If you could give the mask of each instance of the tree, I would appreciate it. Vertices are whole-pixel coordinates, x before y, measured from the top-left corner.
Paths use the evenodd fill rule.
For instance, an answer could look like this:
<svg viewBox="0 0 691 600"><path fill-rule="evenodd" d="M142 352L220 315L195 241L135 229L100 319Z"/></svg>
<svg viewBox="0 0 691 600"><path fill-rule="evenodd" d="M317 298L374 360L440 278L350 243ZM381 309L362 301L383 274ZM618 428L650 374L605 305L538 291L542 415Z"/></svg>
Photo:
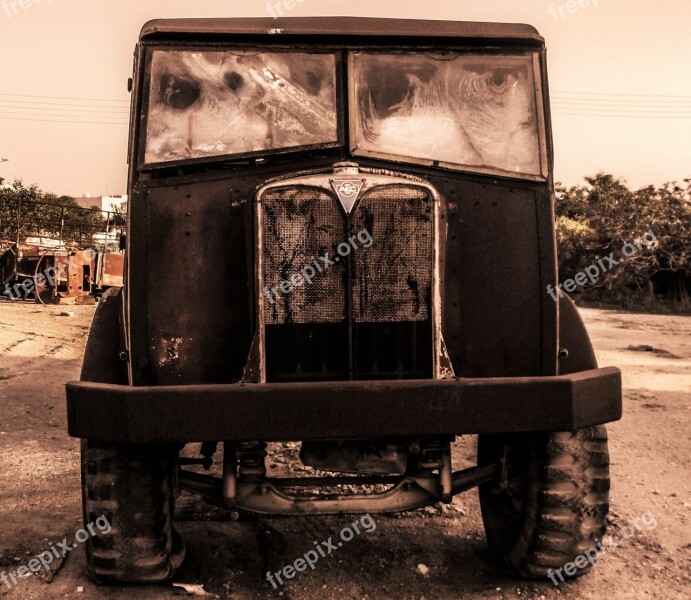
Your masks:
<svg viewBox="0 0 691 600"><path fill-rule="evenodd" d="M117 205L113 206L113 212L111 215L111 222L114 226L122 227L126 226L127 220L127 209L128 203L126 202L121 205Z"/></svg>
<svg viewBox="0 0 691 600"><path fill-rule="evenodd" d="M664 272L676 273L677 288L686 286L691 279L691 180L684 180L684 185L668 183L658 188L649 186L633 191L622 181L609 174L599 173L594 176L585 178L587 185L567 188L558 183L555 190L560 277L562 281L569 278L612 253L620 263L600 275L595 283L589 282L585 289L587 297L619 301L632 294L652 296L655 278ZM655 244L649 244L625 257L623 250L632 248L629 244L641 243L640 237L647 232L654 236ZM684 293L678 293L679 299L683 300Z"/></svg>
<svg viewBox="0 0 691 600"><path fill-rule="evenodd" d="M67 246L85 247L92 244L94 233L102 231L104 220L100 211L80 208L72 197L60 196L42 191L35 185L25 186L21 180L15 180L10 188L0 189L0 237L6 242L12 242L16 240L25 241L27 237L43 237L63 240Z"/></svg>

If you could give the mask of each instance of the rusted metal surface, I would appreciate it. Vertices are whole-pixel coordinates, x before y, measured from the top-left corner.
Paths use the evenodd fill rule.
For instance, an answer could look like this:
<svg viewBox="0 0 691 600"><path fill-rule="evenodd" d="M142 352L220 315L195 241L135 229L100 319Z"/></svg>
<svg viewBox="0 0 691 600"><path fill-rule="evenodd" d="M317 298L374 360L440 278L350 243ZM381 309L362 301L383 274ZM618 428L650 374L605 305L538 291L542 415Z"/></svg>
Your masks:
<svg viewBox="0 0 691 600"><path fill-rule="evenodd" d="M200 494L212 503L262 514L298 515L311 514L323 515L345 513L355 514L373 512L398 512L430 505L443 499L438 475L430 474L394 478L356 477L300 478L282 479L276 478L266 479L259 482L239 482L231 500L223 494L222 479L183 470L179 472L180 489ZM449 484L450 489L449 500L453 495L495 479L499 470L496 464L480 467L475 467L452 473ZM341 494L327 494L316 492L295 494L292 489L305 487L324 488L338 485L356 486L373 485L389 485L387 489L377 492Z"/></svg>
<svg viewBox="0 0 691 600"><path fill-rule="evenodd" d="M254 237L252 229L254 190L276 171L247 170L247 177L213 179L208 174L186 182L149 184L147 193L133 198L130 293L137 299L131 309L136 383L174 383L231 382L240 379L248 356L255 326L253 304L258 301L255 288L247 288L248 269L254 270ZM441 257L442 333L457 376L509 376L551 374L546 365L556 362L556 305L543 292L557 261L551 236L538 243L538 234L552 226L548 185L498 180L492 183L474 177L427 173L427 179L441 195L443 253ZM159 374L152 366L146 341L147 328L153 340L169 336L196 339L175 377ZM163 290L177 289L174 311ZM179 277L179 272L195 273L195 278Z"/></svg>
<svg viewBox="0 0 691 600"><path fill-rule="evenodd" d="M440 194L446 199L443 207L448 233L444 263L443 334L456 375L469 377L555 374L556 336L552 330L550 343L545 343L542 338L544 328L556 330L556 305L545 295L542 282L549 279L556 256L555 246L545 260L545 269L541 268L542 251L547 251L549 245L541 246L537 238L543 226L551 229L549 191L544 187L531 188L500 182L476 182L445 179L439 187Z"/></svg>
<svg viewBox="0 0 691 600"><path fill-rule="evenodd" d="M136 387L74 382L67 385L68 419L69 431L72 436L122 443L173 443L197 441L375 439L401 435L420 436L486 432L570 431L619 419L621 415L621 374L617 368L605 368L571 375L553 377L441 380L362 381Z"/></svg>
<svg viewBox="0 0 691 600"><path fill-rule="evenodd" d="M259 484L253 483L240 483L233 506L240 509L262 514L302 515L307 514L335 514L346 512L355 514L371 512L398 512L430 505L440 500L436 492L436 477L407 477L386 491L377 493L355 493L324 497L308 496L298 496L290 493L281 486L275 484L269 479Z"/></svg>
<svg viewBox="0 0 691 600"><path fill-rule="evenodd" d="M240 379L248 356L253 328L253 314L250 299L254 291L248 288L248 262L252 261L251 240L251 222L247 220L251 211L244 202L244 191L235 191L235 186L227 187L227 183L242 184L236 180L220 185L216 181L171 188L156 188L131 198L132 222L128 243L130 271L127 288L131 303L127 313L130 331L130 363L135 381L156 384L202 383L227 383Z"/></svg>
<svg viewBox="0 0 691 600"><path fill-rule="evenodd" d="M105 253L102 259L102 267L99 273L98 281L99 287L105 289L109 287L122 287L124 282L124 262L125 258L124 253Z"/></svg>
<svg viewBox="0 0 691 600"><path fill-rule="evenodd" d="M122 324L123 298L122 290L118 288L111 288L103 294L94 316L89 333L85 355L80 376L82 380L96 382L126 385L128 380L127 376L126 363L120 357L123 350L123 337L121 333Z"/></svg>
<svg viewBox="0 0 691 600"><path fill-rule="evenodd" d="M90 252L86 253L80 252L75 252L71 254L70 259L66 268L66 295L70 297L90 295L95 282L96 260L96 252Z"/></svg>
<svg viewBox="0 0 691 600"><path fill-rule="evenodd" d="M256 214L258 330L258 345L263 349L261 381L283 381L316 379L387 379L438 376L441 363L439 235L439 197L433 187L423 181L389 172L361 169L354 163L334 165L333 171L272 181L257 192ZM351 184L350 202L345 203L339 192L344 182Z"/></svg>

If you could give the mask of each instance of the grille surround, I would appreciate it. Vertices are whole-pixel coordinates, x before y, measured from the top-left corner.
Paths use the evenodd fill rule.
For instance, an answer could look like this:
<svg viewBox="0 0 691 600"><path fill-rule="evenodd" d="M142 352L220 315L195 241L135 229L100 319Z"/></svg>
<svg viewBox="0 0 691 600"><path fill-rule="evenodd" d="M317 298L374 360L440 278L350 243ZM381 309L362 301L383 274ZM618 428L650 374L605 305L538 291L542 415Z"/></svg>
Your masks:
<svg viewBox="0 0 691 600"><path fill-rule="evenodd" d="M351 355L348 376L335 378L439 378L442 349L441 337L439 229L439 195L428 182L408 175L356 168L350 163L347 168L337 167L332 171L284 177L271 181L258 190L255 200L257 313L259 318L256 345L260 382L267 382L267 338L272 344L281 325L290 325L312 336L309 326L329 323L345 325ZM359 339L368 340L391 332L391 342L419 338L416 343L428 348L429 364L424 370L405 371L412 365L374 365L372 373L358 374L352 355ZM310 264L313 252L331 244L331 259L336 260L335 245L349 240L356 249L340 262L335 262L310 285L296 286L287 293L274 294L281 278L300 272L303 266ZM345 174L363 182L357 200L349 206L334 195L334 181ZM338 276L342 278L343 301L323 292L322 283L332 292ZM278 252L281 239L293 239L292 255ZM352 238L365 228L373 241L366 247L363 239ZM312 209L320 202L328 205L327 196L332 206L313 214ZM282 340L286 352L292 342L290 335ZM334 335L334 342L344 340L339 329ZM276 364L276 357L268 356L269 365ZM303 207L296 206L294 199L303 200ZM324 297L332 304L324 307ZM296 357L299 372L303 366ZM327 212L326 223L320 221ZM314 300L321 295L321 303Z"/></svg>

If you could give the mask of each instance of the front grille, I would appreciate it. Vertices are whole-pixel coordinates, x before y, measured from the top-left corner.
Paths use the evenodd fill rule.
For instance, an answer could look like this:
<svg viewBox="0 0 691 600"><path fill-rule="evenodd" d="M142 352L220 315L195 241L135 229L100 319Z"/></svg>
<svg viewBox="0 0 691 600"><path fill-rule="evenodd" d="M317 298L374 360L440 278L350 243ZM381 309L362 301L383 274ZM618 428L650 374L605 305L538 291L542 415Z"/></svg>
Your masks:
<svg viewBox="0 0 691 600"><path fill-rule="evenodd" d="M293 323L326 323L343 321L346 317L346 306L343 282L344 263L337 264L321 273L317 285L305 285L294 287L288 294L281 290L281 285L327 252L331 252L343 240L344 224L338 207L329 194L314 188L286 188L268 192L262 200L264 235L264 316L266 324Z"/></svg>
<svg viewBox="0 0 691 600"><path fill-rule="evenodd" d="M361 322L423 321L429 318L431 301L433 237L432 218L432 200L426 190L401 186L390 186L375 189L362 198L354 215L353 227L357 232L365 228L376 242L366 251L356 253L353 286L353 311L355 320Z"/></svg>
<svg viewBox="0 0 691 600"><path fill-rule="evenodd" d="M262 268L259 281L262 287L266 381L421 378L431 377L433 360L432 334L434 258L434 198L427 188L388 177L395 184L366 186L359 201L348 214L332 191L328 176L313 176L308 183L270 187L259 199ZM309 284L287 285L307 267L320 270Z"/></svg>

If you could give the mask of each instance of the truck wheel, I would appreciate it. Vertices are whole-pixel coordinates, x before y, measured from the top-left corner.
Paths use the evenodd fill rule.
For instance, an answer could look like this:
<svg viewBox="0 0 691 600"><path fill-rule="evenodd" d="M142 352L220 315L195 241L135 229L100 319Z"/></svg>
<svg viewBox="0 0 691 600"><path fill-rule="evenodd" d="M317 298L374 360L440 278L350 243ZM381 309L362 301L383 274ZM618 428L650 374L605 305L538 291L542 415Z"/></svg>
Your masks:
<svg viewBox="0 0 691 600"><path fill-rule="evenodd" d="M105 517L111 528L105 533L100 533L104 526L86 541L87 571L89 577L98 583L153 583L168 581L183 562L184 547L182 540L173 527L175 458L176 453L163 447L119 446L82 440L82 487L84 522L85 526Z"/></svg>
<svg viewBox="0 0 691 600"><path fill-rule="evenodd" d="M82 440L81 446L82 496L84 527L105 516L110 526L110 532L100 533L108 527L100 527L86 542L87 574L97 583L149 583L162 582L171 578L184 559L184 543L173 527L173 520L176 483L176 465L177 449L163 446L125 446ZM110 288L104 295L96 310L86 348L81 376L81 381L128 385L126 364L119 356L124 346L120 338L119 316L122 310L122 294L120 288Z"/></svg>
<svg viewBox="0 0 691 600"><path fill-rule="evenodd" d="M529 578L555 577L549 570L555 571L596 546L605 532L610 488L607 434L604 425L571 432L559 432L544 434L483 434L478 437L478 463L483 465L501 462L505 465L506 473L503 481L487 483L480 486L480 503L487 541L491 549L522 577ZM591 550L592 561L578 568L572 577L583 575L591 569L596 557L595 551Z"/></svg>

